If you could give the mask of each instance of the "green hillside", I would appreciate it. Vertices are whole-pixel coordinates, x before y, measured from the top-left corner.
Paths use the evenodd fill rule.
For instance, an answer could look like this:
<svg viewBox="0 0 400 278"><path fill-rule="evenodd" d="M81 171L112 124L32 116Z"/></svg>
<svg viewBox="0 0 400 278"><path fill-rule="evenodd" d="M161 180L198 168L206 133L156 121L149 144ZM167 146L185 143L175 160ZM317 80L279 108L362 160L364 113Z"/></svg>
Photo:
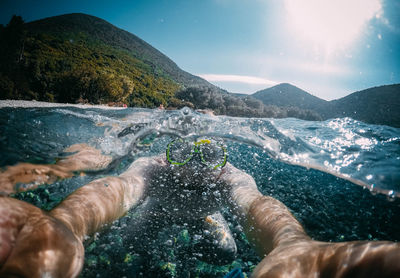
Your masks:
<svg viewBox="0 0 400 278"><path fill-rule="evenodd" d="M250 117L294 117L310 120L322 119L315 113L294 107L288 108L281 108L271 105L267 105L249 96L242 98L229 93L209 83L205 80L181 70L172 60L135 35L120 29L99 18L83 14L68 14L26 23L18 16L14 16L7 26L0 26L0 99L31 99L54 102L83 103L114 103L137 107L157 107L161 104L167 107L177 108L188 106L197 109L211 109L217 114Z"/></svg>
<svg viewBox="0 0 400 278"><path fill-rule="evenodd" d="M251 96L262 101L264 105L274 105L281 108L286 107L311 110L325 120L331 118L346 117L350 117L367 123L388 125L396 127L400 127L400 84L387 85L376 87L353 93L345 97L331 101L326 101L318 98L290 84L279 84L279 85L257 92Z"/></svg>
<svg viewBox="0 0 400 278"><path fill-rule="evenodd" d="M127 104L131 106L154 107L161 104L168 105L171 101L175 104L180 104L179 100L174 99L174 95L178 90L195 85L200 86L215 87L209 83L180 69L174 62L157 50L136 36L118 28L97 17L81 14L70 14L49 18L29 23L24 23L21 17L14 16L8 25L0 27L0 99L31 99L61 102L85 102L96 103L119 102Z"/></svg>
<svg viewBox="0 0 400 278"><path fill-rule="evenodd" d="M326 105L327 101L314 96L299 88L290 84L286 83L282 83L277 85L270 88L265 89L252 94L253 97L260 100L264 103L274 105L281 107L297 107L301 109L315 109L315 107L322 107Z"/></svg>
<svg viewBox="0 0 400 278"><path fill-rule="evenodd" d="M400 84L395 84L393 85L387 85L375 87L353 93L345 97L330 102L330 109L326 111L327 114L323 117L349 117L369 123L374 124L382 124L396 127L400 127Z"/></svg>

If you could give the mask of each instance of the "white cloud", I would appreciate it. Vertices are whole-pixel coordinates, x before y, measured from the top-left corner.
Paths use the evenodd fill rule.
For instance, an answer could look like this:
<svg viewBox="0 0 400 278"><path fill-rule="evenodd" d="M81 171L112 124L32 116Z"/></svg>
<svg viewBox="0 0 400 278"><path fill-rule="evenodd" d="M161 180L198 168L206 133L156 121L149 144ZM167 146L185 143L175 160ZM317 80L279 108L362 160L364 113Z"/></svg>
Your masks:
<svg viewBox="0 0 400 278"><path fill-rule="evenodd" d="M270 80L263 78L252 76L238 75L234 75L212 74L200 74L197 76L199 76L205 79L210 82L226 82L243 83L255 85L259 85L272 86L278 84L278 82Z"/></svg>

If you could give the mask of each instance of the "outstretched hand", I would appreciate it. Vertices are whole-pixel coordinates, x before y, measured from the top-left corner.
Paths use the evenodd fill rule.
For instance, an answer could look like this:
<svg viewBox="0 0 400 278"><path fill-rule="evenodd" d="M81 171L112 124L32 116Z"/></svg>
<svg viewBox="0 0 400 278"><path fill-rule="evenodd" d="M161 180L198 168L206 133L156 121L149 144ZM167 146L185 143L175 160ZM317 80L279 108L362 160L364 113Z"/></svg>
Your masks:
<svg viewBox="0 0 400 278"><path fill-rule="evenodd" d="M39 185L52 183L59 179L63 179L72 177L76 171L97 170L106 168L111 163L112 157L101 154L101 151L94 148L86 144L74 144L63 151L70 154L60 159L54 164L45 165L26 163L19 163L13 166L7 167L5 171L0 173L0 195L6 196L23 191L36 189Z"/></svg>

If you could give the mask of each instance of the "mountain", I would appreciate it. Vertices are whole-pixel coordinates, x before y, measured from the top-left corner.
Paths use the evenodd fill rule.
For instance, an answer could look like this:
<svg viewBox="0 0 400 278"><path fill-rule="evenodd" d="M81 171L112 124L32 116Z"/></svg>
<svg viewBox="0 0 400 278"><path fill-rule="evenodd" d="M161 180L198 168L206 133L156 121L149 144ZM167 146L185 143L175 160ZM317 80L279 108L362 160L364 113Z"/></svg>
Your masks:
<svg viewBox="0 0 400 278"><path fill-rule="evenodd" d="M161 104L170 108L191 107L195 109L211 109L217 114L251 117L295 117L311 120L320 120L319 116L314 113L296 108L285 109L270 105L266 106L262 102L251 97L240 98L207 82L203 79L181 70L172 60L138 37L126 31L122 30L99 18L83 14L68 14L48 18L28 23L24 23L21 17L15 15L7 26L0 26L0 99L31 99L55 102L108 103L140 107L157 107Z"/></svg>
<svg viewBox="0 0 400 278"><path fill-rule="evenodd" d="M395 84L391 85L387 85L371 88L353 93L337 100L330 101L330 108L323 117L325 118L332 117L349 117L369 123L374 124L379 124L388 125L396 127L400 127L400 84Z"/></svg>
<svg viewBox="0 0 400 278"><path fill-rule="evenodd" d="M321 120L321 117L315 112L308 110L300 109L296 107L279 107L275 105L264 105L261 101L250 96L245 96L239 97L235 94L227 93L223 94L211 88L199 87L190 87L177 93L175 96L195 109L212 109L216 114L223 115L246 117L259 117L280 118L293 117L306 120Z"/></svg>
<svg viewBox="0 0 400 278"><path fill-rule="evenodd" d="M43 33L55 36L61 39L69 37L69 41L78 34L78 39L85 36L85 40L90 43L101 43L109 46L117 50L126 51L134 57L140 60L150 67L154 73L158 73L163 74L169 77L173 80L186 86L197 85L214 86L203 79L181 70L173 61L149 44L133 34L114 26L101 18L84 14L76 13L52 17L32 22L27 24L28 31L32 34L38 34Z"/></svg>
<svg viewBox="0 0 400 278"><path fill-rule="evenodd" d="M323 120L331 118L344 117L351 117L357 120L363 121L367 123L388 125L396 127L400 127L400 84L388 85L376 87L353 93L345 97L336 100L326 101L318 98L290 84L285 83L260 91L251 96L262 101L266 105L275 105L281 107L295 107L301 109L307 109L319 114Z"/></svg>
<svg viewBox="0 0 400 278"><path fill-rule="evenodd" d="M192 86L210 87L222 93L226 92L200 78L182 70L169 58L147 43L129 32L122 30L99 18L83 14L69 14L48 18L28 23L24 23L21 17L15 15L7 26L0 25L0 98L29 99L64 102L72 102L79 101L95 103L116 102L122 102L131 106L154 107L161 104L166 105L172 100L175 104L180 102L173 97L177 91Z"/></svg>
<svg viewBox="0 0 400 278"><path fill-rule="evenodd" d="M314 96L299 88L290 84L286 83L282 83L277 85L270 88L265 89L252 94L252 98L253 97L260 100L265 104L274 105L281 107L297 107L301 109L308 109L313 110L318 112L320 110L316 107L324 107L327 103L327 101Z"/></svg>
<svg viewBox="0 0 400 278"><path fill-rule="evenodd" d="M243 96L232 94L213 85L203 79L182 70L170 59L152 46L136 36L116 27L102 19L88 15L76 13L52 17L25 24L20 16L13 16L9 24L5 26L0 25L0 99L31 99L54 102L110 103L139 107L157 107L162 104L166 107L179 108L185 105L197 109L211 109L217 114L250 117L293 117L309 120L318 120L334 117L349 116L372 123L381 123L399 126L398 86L386 86L355 93L345 98L330 102L320 99L290 84L280 84L274 87L260 91L251 96Z"/></svg>

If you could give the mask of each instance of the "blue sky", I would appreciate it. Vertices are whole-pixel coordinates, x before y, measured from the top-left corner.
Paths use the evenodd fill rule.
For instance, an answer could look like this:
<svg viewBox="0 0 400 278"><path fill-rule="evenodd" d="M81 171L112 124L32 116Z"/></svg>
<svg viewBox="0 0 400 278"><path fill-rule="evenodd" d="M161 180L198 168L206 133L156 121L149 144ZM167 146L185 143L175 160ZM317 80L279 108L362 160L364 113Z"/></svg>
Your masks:
<svg viewBox="0 0 400 278"><path fill-rule="evenodd" d="M13 14L21 15L26 22L56 15L77 12L90 14L101 18L140 37L168 56L184 70L200 76L229 91L239 93L251 93L284 82L293 84L321 98L329 100L339 98L356 91L379 85L400 83L400 1L396 0L214 0L201 0L83 1L46 1L0 0L0 24L7 24Z"/></svg>

